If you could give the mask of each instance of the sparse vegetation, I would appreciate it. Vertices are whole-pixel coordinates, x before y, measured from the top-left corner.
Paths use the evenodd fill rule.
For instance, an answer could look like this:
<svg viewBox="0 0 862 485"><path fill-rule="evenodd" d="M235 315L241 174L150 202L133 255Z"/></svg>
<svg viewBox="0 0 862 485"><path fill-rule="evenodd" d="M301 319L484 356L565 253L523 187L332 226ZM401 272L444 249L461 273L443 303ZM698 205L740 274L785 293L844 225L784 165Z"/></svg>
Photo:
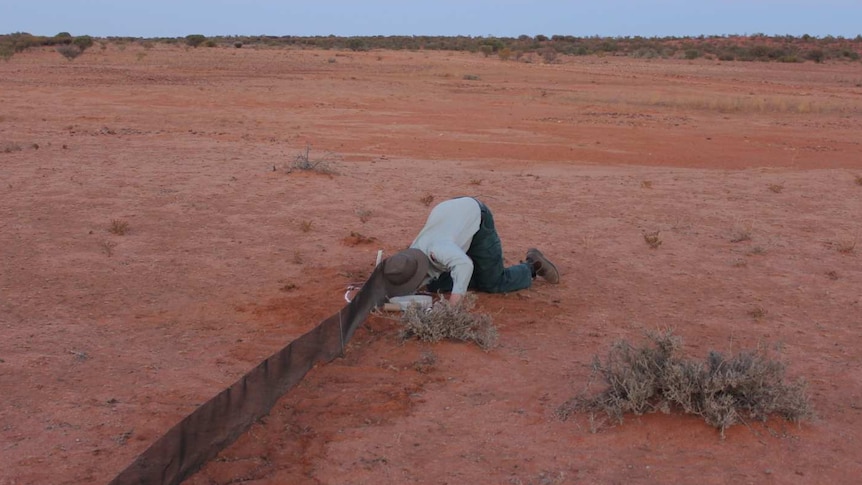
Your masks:
<svg viewBox="0 0 862 485"><path fill-rule="evenodd" d="M660 231L659 230L651 232L644 232L643 237L645 241L651 249L657 249L662 243L660 236Z"/></svg>
<svg viewBox="0 0 862 485"><path fill-rule="evenodd" d="M862 186L862 175L856 175L855 178L855 183L858 185Z"/></svg>
<svg viewBox="0 0 862 485"><path fill-rule="evenodd" d="M425 206L428 207L434 200L434 196L429 193L424 195L424 196L420 198L420 202Z"/></svg>
<svg viewBox="0 0 862 485"><path fill-rule="evenodd" d="M596 355L593 362L593 378L600 377L608 387L597 395L589 396L585 392L568 401L558 408L558 415L565 420L577 412L589 412L593 429L598 429L596 413L604 413L610 419L622 424L624 415L630 413L637 415L658 411L668 413L675 411L701 416L710 425L719 429L722 437L727 427L752 420L765 421L774 414L794 423L812 416L812 411L805 392L805 383L801 379L791 382L785 378L785 364L772 358L764 347L743 351L729 357L711 350L703 363L680 358L681 339L667 331L648 334L649 343L641 347L635 347L624 340L614 343L604 362Z"/></svg>
<svg viewBox="0 0 862 485"><path fill-rule="evenodd" d="M414 338L427 342L437 342L443 340L451 340L473 342L487 351L495 346L498 338L497 330L490 315L471 313L476 301L476 296L471 293L467 293L458 304L454 305L445 300L436 301L430 309L423 309L417 306L411 307L404 311L401 318L401 322L404 326L402 333L402 339Z"/></svg>
<svg viewBox="0 0 862 485"><path fill-rule="evenodd" d="M766 254L766 250L767 249L762 246L754 246L749 252L749 254L754 255L762 255Z"/></svg>
<svg viewBox="0 0 862 485"><path fill-rule="evenodd" d="M313 223L313 221L309 220L304 220L300 222L299 227L302 232L308 232L312 229Z"/></svg>
<svg viewBox="0 0 862 485"><path fill-rule="evenodd" d="M769 190L775 193L780 193L782 192L784 188L784 184L782 183L780 184L769 184L768 186Z"/></svg>
<svg viewBox="0 0 862 485"><path fill-rule="evenodd" d="M830 242L833 248L840 253L845 254L850 254L855 252L858 242L858 236L849 236L843 238L836 241Z"/></svg>
<svg viewBox="0 0 862 485"><path fill-rule="evenodd" d="M470 186L471 185L477 186L481 185L482 181L483 180L476 178L474 178L469 181Z"/></svg>
<svg viewBox="0 0 862 485"><path fill-rule="evenodd" d="M758 305L748 311L748 315L752 317L753 319L758 320L764 319L768 312L762 306Z"/></svg>
<svg viewBox="0 0 862 485"><path fill-rule="evenodd" d="M285 170L290 173L296 170L307 172L313 172L328 175L332 175L337 173L334 167L335 163L335 156L327 153L319 158L311 157L311 145L307 145L305 150L296 155L294 159Z"/></svg>
<svg viewBox="0 0 862 485"><path fill-rule="evenodd" d="M5 153L11 153L21 151L23 150L23 146L18 143L8 142L9 143L4 143L0 149L0 152Z"/></svg>
<svg viewBox="0 0 862 485"><path fill-rule="evenodd" d="M109 232L116 235L122 236L128 233L130 228L127 221L118 219L115 219L111 221L109 228Z"/></svg>
<svg viewBox="0 0 862 485"><path fill-rule="evenodd" d="M78 46L74 45L66 44L56 46L55 50L68 60L71 61L80 56L83 52Z"/></svg>
<svg viewBox="0 0 862 485"><path fill-rule="evenodd" d="M748 223L737 223L732 229L730 235L730 242L736 243L741 242L748 241L752 239L752 224Z"/></svg>
<svg viewBox="0 0 862 485"><path fill-rule="evenodd" d="M475 81L480 80L480 76L472 74L467 74L463 75L462 79L471 81Z"/></svg>
<svg viewBox="0 0 862 485"><path fill-rule="evenodd" d="M199 34L190 34L185 37L185 43L189 46L196 48L202 44L207 40L206 36Z"/></svg>
<svg viewBox="0 0 862 485"><path fill-rule="evenodd" d="M362 223L364 223L368 222L373 214L373 211L363 208L358 208L355 212L356 214L359 218Z"/></svg>
<svg viewBox="0 0 862 485"><path fill-rule="evenodd" d="M374 49L409 50L439 50L477 52L485 56L497 55L502 60L515 59L526 62L558 63L563 56L611 55L641 58L654 58L717 59L723 62L742 61L785 62L858 62L862 53L862 39L830 36L816 37L805 35L798 37L786 35L767 36L762 34L685 37L579 37L567 35L522 35L517 37L429 36L283 36L260 35L248 36L217 36L209 37L199 34L193 34L180 38L153 38L146 41L173 44L184 42L188 47L209 46L265 46L269 47L288 46L334 50L368 51ZM8 59L14 54L32 47L42 46L69 45L77 41L86 44L88 36L74 37L66 32L51 36L38 36L20 32L0 36L0 58ZM114 42L121 51L129 43L142 40L128 37L109 37L103 40ZM90 45L81 45L86 50ZM475 77L464 80L479 80Z"/></svg>
<svg viewBox="0 0 862 485"><path fill-rule="evenodd" d="M368 244L375 242L376 238L369 236L363 234L355 231L351 231L351 232L347 239L350 241L351 245Z"/></svg>
<svg viewBox="0 0 862 485"><path fill-rule="evenodd" d="M111 257L114 253L114 248L118 245L114 242L105 240L100 242L99 246L102 251L106 256Z"/></svg>

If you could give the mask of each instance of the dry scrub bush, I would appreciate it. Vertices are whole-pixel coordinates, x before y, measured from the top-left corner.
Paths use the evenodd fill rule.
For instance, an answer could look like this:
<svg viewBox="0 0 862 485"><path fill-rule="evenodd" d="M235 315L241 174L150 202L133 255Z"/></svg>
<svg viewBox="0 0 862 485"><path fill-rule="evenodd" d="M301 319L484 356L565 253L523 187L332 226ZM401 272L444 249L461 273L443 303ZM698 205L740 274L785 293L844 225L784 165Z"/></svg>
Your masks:
<svg viewBox="0 0 862 485"><path fill-rule="evenodd" d="M589 412L591 422L595 422L595 414L602 412L621 424L624 414L631 413L638 415L657 410L668 413L673 409L703 417L708 424L719 429L722 437L727 428L750 419L766 421L769 416L776 415L793 422L810 417L812 413L802 379L792 382L785 381L785 364L772 359L764 348L742 352L730 357L711 350L705 362L696 362L679 358L681 340L670 332L647 334L651 344L636 348L624 340L615 343L604 362L596 355L593 364L593 378L600 376L609 387L597 395L588 397L585 392L571 399L558 408L557 413L564 420L577 411Z"/></svg>
<svg viewBox="0 0 862 485"><path fill-rule="evenodd" d="M115 219L111 221L109 228L109 232L116 235L122 236L128 233L130 228L128 222L124 220Z"/></svg>
<svg viewBox="0 0 862 485"><path fill-rule="evenodd" d="M328 175L338 174L334 167L336 157L331 154L326 154L319 158L313 158L310 151L311 149L308 144L304 151L296 155L293 162L292 161L286 169L286 173L290 173L296 170L302 171L313 172Z"/></svg>
<svg viewBox="0 0 862 485"><path fill-rule="evenodd" d="M459 303L454 305L445 300L438 301L429 309L424 309L418 306L409 307L401 316L401 322L404 326L401 336L405 339L415 338L421 341L430 342L437 342L445 339L475 343L485 350L493 348L497 341L498 333L489 314L474 314L469 311L474 308L476 300L475 295L467 293Z"/></svg>
<svg viewBox="0 0 862 485"><path fill-rule="evenodd" d="M662 243L660 236L660 231L655 231L653 232L644 232L643 235L645 241L651 249L657 249Z"/></svg>

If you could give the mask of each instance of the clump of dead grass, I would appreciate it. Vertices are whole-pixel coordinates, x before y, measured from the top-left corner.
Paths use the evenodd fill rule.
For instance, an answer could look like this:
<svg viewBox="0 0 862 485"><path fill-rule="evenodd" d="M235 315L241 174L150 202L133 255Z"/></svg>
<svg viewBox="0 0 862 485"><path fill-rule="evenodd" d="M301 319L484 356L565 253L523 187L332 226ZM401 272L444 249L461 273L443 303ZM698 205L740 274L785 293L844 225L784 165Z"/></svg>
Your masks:
<svg viewBox="0 0 862 485"><path fill-rule="evenodd" d="M753 226L752 222L737 222L733 227L730 232L729 238L731 242L736 243L740 242L749 241L752 239Z"/></svg>
<svg viewBox="0 0 862 485"><path fill-rule="evenodd" d="M110 233L121 236L125 235L129 232L130 228L129 224L127 221L119 219L115 219L111 221L108 229Z"/></svg>
<svg viewBox="0 0 862 485"><path fill-rule="evenodd" d="M418 306L409 307L401 316L401 322L404 326L401 335L404 340L413 338L427 342L437 342L443 340L452 340L476 343L480 347L485 350L493 348L497 344L498 333L490 315L471 313L476 301L475 295L467 293L458 304L452 304L445 300L438 301L429 309L424 309Z"/></svg>
<svg viewBox="0 0 862 485"><path fill-rule="evenodd" d="M667 413L676 410L700 416L710 425L719 429L722 437L727 427L753 420L766 421L769 416L776 415L794 423L813 415L806 393L804 380L788 381L785 377L785 363L770 357L765 347L743 351L729 357L712 350L703 363L680 358L681 339L667 332L648 334L649 344L637 348L624 340L615 343L603 362L597 355L593 363L593 378L601 377L608 387L598 395L588 396L585 392L568 401L558 408L557 413L563 420L578 411L588 412L592 428L597 421L596 414L601 413L621 424L626 413L639 415L657 410Z"/></svg>
<svg viewBox="0 0 862 485"><path fill-rule="evenodd" d="M336 158L333 154L327 153L319 157L311 155L311 146L307 144L305 150L296 155L293 160L286 168L286 173L291 173L295 171L312 172L331 176L337 174L335 167L336 162Z"/></svg>
<svg viewBox="0 0 862 485"><path fill-rule="evenodd" d="M643 235L645 241L651 249L656 249L662 244L662 240L660 237L660 231L656 231L648 232L644 232Z"/></svg>

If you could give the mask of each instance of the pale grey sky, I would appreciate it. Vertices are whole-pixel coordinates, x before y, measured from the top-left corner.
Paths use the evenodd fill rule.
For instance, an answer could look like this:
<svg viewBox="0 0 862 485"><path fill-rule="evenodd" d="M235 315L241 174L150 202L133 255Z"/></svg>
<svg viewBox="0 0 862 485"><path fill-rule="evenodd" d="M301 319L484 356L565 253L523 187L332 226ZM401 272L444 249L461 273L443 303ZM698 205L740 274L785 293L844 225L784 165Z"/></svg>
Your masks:
<svg viewBox="0 0 862 485"><path fill-rule="evenodd" d="M359 1L331 0L278 1L270 0L151 0L135 2L118 0L0 0L0 34L23 31L38 35L51 35L65 31L77 35L149 37L181 37L189 34L220 35L448 35L493 36L544 35L605 36L684 36L764 33L770 35L801 35L854 37L862 33L862 0L662 0L648 1L626 0L594 0L590 1L454 0L420 1L371 0Z"/></svg>

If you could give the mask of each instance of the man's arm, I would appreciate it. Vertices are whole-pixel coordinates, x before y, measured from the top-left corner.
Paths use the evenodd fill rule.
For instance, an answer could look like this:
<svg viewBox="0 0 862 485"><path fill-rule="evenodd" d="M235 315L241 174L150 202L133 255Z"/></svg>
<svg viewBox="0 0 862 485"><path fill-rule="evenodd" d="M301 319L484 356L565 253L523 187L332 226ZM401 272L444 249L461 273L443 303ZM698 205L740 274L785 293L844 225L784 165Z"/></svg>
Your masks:
<svg viewBox="0 0 862 485"><path fill-rule="evenodd" d="M453 282L453 287L449 301L453 304L457 304L466 292L471 279L474 267L473 262L462 249L453 243L444 243L442 244L436 244L431 248L429 256L433 262L450 272Z"/></svg>

